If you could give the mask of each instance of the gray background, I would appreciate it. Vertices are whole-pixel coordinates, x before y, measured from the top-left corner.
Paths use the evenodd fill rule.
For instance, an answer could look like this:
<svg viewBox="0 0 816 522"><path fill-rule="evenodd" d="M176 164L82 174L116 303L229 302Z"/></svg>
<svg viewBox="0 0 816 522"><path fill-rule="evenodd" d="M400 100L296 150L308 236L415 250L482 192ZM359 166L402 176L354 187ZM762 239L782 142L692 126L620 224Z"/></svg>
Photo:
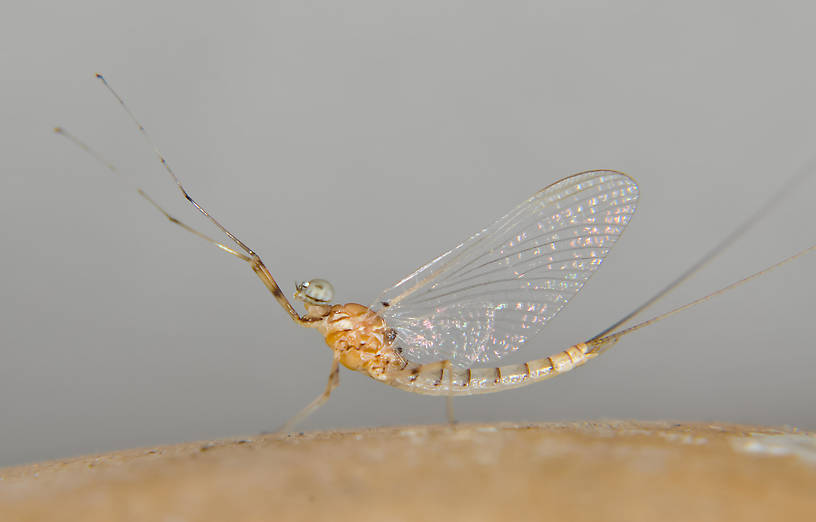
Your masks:
<svg viewBox="0 0 816 522"><path fill-rule="evenodd" d="M331 353L315 333L295 327L245 265L163 221L131 188L141 185L184 220L211 231L182 201L125 115L92 75L102 71L128 101L195 196L262 255L288 293L294 279L329 278L343 301L369 302L396 281L557 178L591 168L619 168L638 179L642 194L638 215L600 272L539 340L518 356L542 357L589 337L649 297L728 233L816 152L813 4L729 2L514 2L390 1L213 3L79 1L7 5L0 26L2 90L2 188L0 196L3 253L0 274L0 465L136 446L255 433L278 426L323 389ZM457 415L463 421L623 418L735 421L816 429L812 309L814 255L714 301L626 338L606 356L571 374L529 388L456 401ZM646 316L697 297L814 243L812 197L816 183L812 179L712 265ZM401 392L345 371L336 395L302 429L441 422L444 401ZM56 124L67 126L119 166L126 181L116 179L50 130Z"/></svg>

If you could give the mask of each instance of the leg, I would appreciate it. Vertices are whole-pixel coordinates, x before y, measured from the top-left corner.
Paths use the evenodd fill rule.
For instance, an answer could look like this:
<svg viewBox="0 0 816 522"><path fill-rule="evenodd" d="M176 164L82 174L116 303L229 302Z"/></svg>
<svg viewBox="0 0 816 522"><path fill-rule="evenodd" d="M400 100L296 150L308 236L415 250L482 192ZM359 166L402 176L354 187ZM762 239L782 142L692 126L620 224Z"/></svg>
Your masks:
<svg viewBox="0 0 816 522"><path fill-rule="evenodd" d="M250 264L253 270L293 320L299 324L306 326L315 319L302 318L286 298L265 266L259 257L253 252L248 256L234 250L187 225L171 215L159 205L146 193L142 189L138 189L138 193L167 218L172 223L177 225L199 237L215 245L224 251L235 256L244 261Z"/></svg>
<svg viewBox="0 0 816 522"><path fill-rule="evenodd" d="M107 83L101 75L96 75L122 106L152 148L166 171L171 177L186 200L192 204L195 208L231 239L242 253L219 242L192 228L169 214L142 190L138 190L139 194L143 197L165 216L171 222L217 246L227 252L250 264L252 269L288 314L292 320L303 326L310 326L316 319L303 317L296 311L282 292L271 274L258 255L216 220L188 194L178 178L140 123L136 119L122 99ZM111 172L116 173L116 168L83 142L62 128L58 127L54 131L63 136L90 155Z"/></svg>
<svg viewBox="0 0 816 522"><path fill-rule="evenodd" d="M224 251L248 263L256 274L292 319L299 324L307 326L317 319L301 317L293 307L282 292L274 279L257 254L251 252L249 256L243 254L217 241L187 225L171 215L154 201L151 197L142 190L138 189L139 194L143 197L172 223L215 245Z"/></svg>
<svg viewBox="0 0 816 522"><path fill-rule="evenodd" d="M326 402L329 398L331 393L339 384L339 357L335 354L325 391L304 408L296 415L280 428L276 431L279 433L288 433L298 424L304 420Z"/></svg>
<svg viewBox="0 0 816 522"><path fill-rule="evenodd" d="M433 385L441 387L447 376L446 412L448 423L453 426L456 422L453 409L453 382L452 363L448 359L426 364L421 366L421 370L423 374L429 374L439 372L438 380Z"/></svg>
<svg viewBox="0 0 816 522"><path fill-rule="evenodd" d="M446 398L446 412L449 425L454 426L456 422L454 414L453 403L453 389L452 366L449 360L446 360L442 362L443 364L443 368L447 370L448 378L448 394Z"/></svg>
<svg viewBox="0 0 816 522"><path fill-rule="evenodd" d="M252 259L250 256L244 255L189 226L171 215L150 197L146 192L141 189L137 189L137 192L149 203L162 214L172 223L177 225L191 233L215 245L224 251L233 255L246 262L251 263ZM115 175L119 174L116 168L112 163L107 162L104 158L82 141L61 127L56 127L54 132L63 136L75 145L93 157L99 163Z"/></svg>

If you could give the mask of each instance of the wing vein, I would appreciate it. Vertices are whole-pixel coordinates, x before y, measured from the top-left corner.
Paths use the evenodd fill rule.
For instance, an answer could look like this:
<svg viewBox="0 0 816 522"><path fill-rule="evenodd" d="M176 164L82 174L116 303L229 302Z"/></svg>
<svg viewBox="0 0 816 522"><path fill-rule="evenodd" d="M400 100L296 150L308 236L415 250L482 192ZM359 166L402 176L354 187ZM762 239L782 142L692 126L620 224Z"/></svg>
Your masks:
<svg viewBox="0 0 816 522"><path fill-rule="evenodd" d="M372 307L396 331L404 354L410 360L424 363L446 358L459 367L496 360L517 349L545 326L584 287L623 232L635 210L638 194L637 187L627 175L611 171L593 171L578 174L556 182L522 203L492 224L403 279L382 295Z"/></svg>

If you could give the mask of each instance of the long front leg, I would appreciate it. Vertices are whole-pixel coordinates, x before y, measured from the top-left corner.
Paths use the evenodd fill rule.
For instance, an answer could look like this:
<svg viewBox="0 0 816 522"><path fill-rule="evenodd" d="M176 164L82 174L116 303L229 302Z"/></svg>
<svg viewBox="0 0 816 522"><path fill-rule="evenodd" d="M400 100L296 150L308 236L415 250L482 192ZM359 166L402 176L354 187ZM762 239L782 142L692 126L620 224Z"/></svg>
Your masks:
<svg viewBox="0 0 816 522"><path fill-rule="evenodd" d="M320 407L329 399L331 393L339 384L339 355L335 352L330 373L325 391L304 408L276 432L281 433L289 433L295 425L299 424Z"/></svg>
<svg viewBox="0 0 816 522"><path fill-rule="evenodd" d="M275 280L258 255L216 219L196 201L190 195L144 128L119 95L107 82L102 75L97 73L97 77L116 99L151 147L165 170L172 179L183 196L190 204L228 237L236 246L237 250L229 247L205 235L180 221L168 213L143 191L139 188L138 192L163 214L167 219L194 234L214 244L223 250L250 264L254 271L284 309L295 322L303 326L311 326L315 319L299 315L289 301L281 291ZM115 167L104 159L86 144L59 127L54 130L68 139L89 154L111 172L116 172Z"/></svg>
<svg viewBox="0 0 816 522"><path fill-rule="evenodd" d="M295 309L280 289L277 283L258 255L254 251L248 250L249 255L245 255L215 240L182 222L170 214L141 189L138 189L139 194L143 197L172 223L215 245L224 251L250 264L252 269L290 317L294 321L300 325L308 327L318 319L301 316ZM75 142L77 140L71 136Z"/></svg>
<svg viewBox="0 0 816 522"><path fill-rule="evenodd" d="M143 197L155 208L160 212L171 222L215 245L224 251L250 264L252 269L290 317L298 324L307 327L316 320L299 315L280 289L277 283L258 255L252 251L248 250L249 255L245 255L215 240L182 222L170 214L147 194L139 188L138 193ZM81 144L75 137L65 134L73 141Z"/></svg>
<svg viewBox="0 0 816 522"><path fill-rule="evenodd" d="M313 323L320 321L320 318L311 318L302 316L296 311L280 289L278 285L267 268L256 254L252 253L250 263L252 269L268 289L283 308L295 322L302 326L313 327Z"/></svg>

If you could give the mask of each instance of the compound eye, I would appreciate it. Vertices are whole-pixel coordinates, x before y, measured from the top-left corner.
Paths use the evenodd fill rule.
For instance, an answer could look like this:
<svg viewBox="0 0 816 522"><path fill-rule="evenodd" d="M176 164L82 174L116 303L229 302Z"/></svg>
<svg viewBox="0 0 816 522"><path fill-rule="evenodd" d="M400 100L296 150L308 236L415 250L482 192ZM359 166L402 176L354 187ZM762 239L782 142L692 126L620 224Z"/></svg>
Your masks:
<svg viewBox="0 0 816 522"><path fill-rule="evenodd" d="M333 286L327 281L323 279L312 279L310 281L297 285L296 297L308 303L318 305L327 304L332 301L334 294Z"/></svg>

